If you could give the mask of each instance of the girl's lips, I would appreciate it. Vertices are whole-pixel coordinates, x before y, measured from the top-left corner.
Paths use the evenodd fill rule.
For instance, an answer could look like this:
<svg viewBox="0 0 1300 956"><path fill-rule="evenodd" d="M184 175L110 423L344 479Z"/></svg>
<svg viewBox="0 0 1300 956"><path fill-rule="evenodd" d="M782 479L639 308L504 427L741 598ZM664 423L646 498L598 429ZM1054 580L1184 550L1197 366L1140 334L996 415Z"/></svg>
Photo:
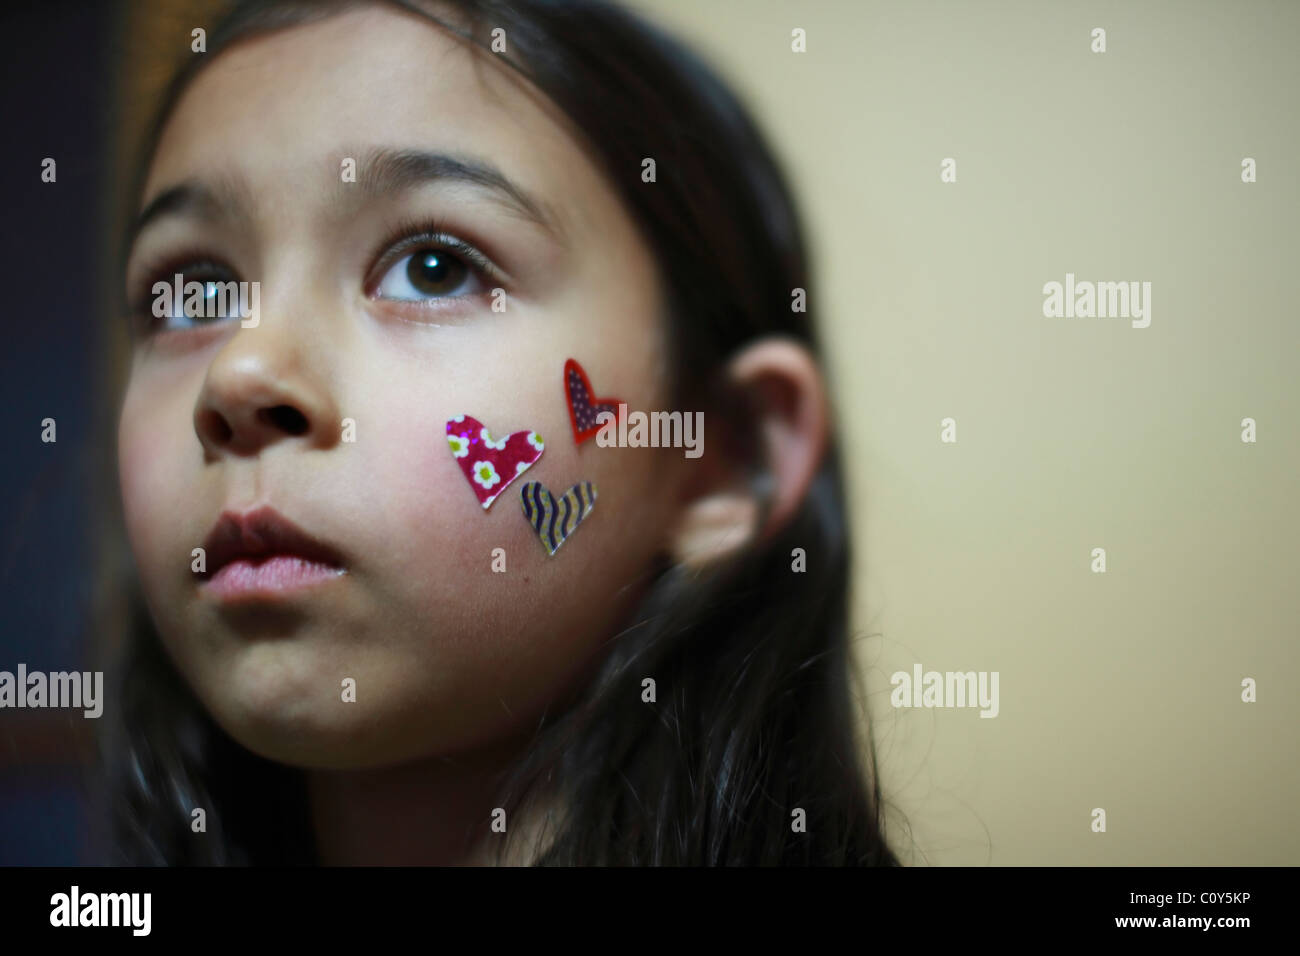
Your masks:
<svg viewBox="0 0 1300 956"><path fill-rule="evenodd" d="M227 600L258 598L270 598L307 588L346 574L343 568L290 554L278 554L267 557L241 558L225 563L202 587L206 592Z"/></svg>
<svg viewBox="0 0 1300 956"><path fill-rule="evenodd" d="M202 591L228 601L284 597L346 574L342 554L329 544L309 534L267 504L244 513L226 511L222 513L204 543L209 570L202 575Z"/></svg>

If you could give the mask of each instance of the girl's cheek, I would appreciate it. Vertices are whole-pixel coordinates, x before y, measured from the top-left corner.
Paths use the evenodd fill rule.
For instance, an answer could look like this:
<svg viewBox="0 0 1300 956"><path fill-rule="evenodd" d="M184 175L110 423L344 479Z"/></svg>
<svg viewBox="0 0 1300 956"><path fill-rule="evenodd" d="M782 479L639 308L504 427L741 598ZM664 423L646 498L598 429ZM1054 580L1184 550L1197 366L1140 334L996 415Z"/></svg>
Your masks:
<svg viewBox="0 0 1300 956"><path fill-rule="evenodd" d="M457 612L511 626L516 634L525 622L567 618L570 605L578 616L597 611L616 586L605 578L631 567L648 545L655 489L647 484L646 462L619 449L575 444L561 390L539 382L536 396L524 389L523 397L482 394L452 406L444 395L429 401L436 414L390 419L372 436L376 446L368 452L359 439L355 453L362 456L355 471L369 486L357 489L357 498L375 500L385 534L373 536L368 546L379 551L391 580L403 582L446 615L450 596ZM477 488L467 472L479 458L477 442L466 456L458 459L447 439L446 425L457 413L478 419L498 442L517 432L534 432L544 444L540 455L521 474L505 475L488 489ZM534 484L560 501L575 486L591 482L596 498L582 501L583 516L566 537L549 539L560 546L553 555L524 512L523 491ZM482 507L481 494L497 494L488 508ZM547 404L541 396L553 391L560 394Z"/></svg>
<svg viewBox="0 0 1300 956"><path fill-rule="evenodd" d="M162 542L158 540L161 534L161 515L167 513L167 504L174 499L174 483L168 480L167 468L178 457L175 448L175 437L166 433L157 406L148 405L139 389L128 389L119 425L118 442L119 476L123 498L124 518L133 549L144 571Z"/></svg>
<svg viewBox="0 0 1300 956"><path fill-rule="evenodd" d="M447 412L422 419L417 427L397 425L376 437L382 444L357 472L383 487L384 524L401 537L388 545L395 546L409 566L440 577L476 581L482 574L500 578L502 564L511 568L510 556L521 563L530 530L522 509L521 492L532 480L550 484L577 466L559 445L559 421L554 417L497 409L494 404L491 413L479 412L493 440L510 442L512 450L522 445L523 439L507 437L515 432L551 433L556 437L543 442L542 452L524 471L506 475L504 464L482 484L474 480L474 465L481 460L491 462L494 456L482 453L482 442L476 442L464 457L457 457L448 441L447 424L456 414L475 415L472 411ZM484 509L482 495L497 496ZM500 560L498 549L505 550L506 561Z"/></svg>
<svg viewBox="0 0 1300 956"><path fill-rule="evenodd" d="M182 632L184 598L176 586L187 579L192 549L202 542L190 530L194 518L186 509L186 493L193 494L192 476L183 475L184 445L179 444L177 413L150 390L129 387L118 428L119 475L125 532L139 575L141 593L165 641Z"/></svg>

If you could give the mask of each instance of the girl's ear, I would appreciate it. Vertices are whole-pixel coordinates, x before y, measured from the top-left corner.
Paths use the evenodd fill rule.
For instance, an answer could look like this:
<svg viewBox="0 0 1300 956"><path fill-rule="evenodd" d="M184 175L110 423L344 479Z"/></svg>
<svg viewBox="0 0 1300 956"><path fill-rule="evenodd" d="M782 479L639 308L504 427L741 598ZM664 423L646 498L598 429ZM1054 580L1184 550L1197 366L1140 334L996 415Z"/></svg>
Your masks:
<svg viewBox="0 0 1300 956"><path fill-rule="evenodd" d="M829 432L829 405L825 382L813 354L797 340L767 337L743 349L729 361L724 369L730 409L711 431L703 459L687 467L703 466L683 485L685 498L671 542L672 557L679 563L702 566L752 543L762 543L779 533L797 513L825 454Z"/></svg>

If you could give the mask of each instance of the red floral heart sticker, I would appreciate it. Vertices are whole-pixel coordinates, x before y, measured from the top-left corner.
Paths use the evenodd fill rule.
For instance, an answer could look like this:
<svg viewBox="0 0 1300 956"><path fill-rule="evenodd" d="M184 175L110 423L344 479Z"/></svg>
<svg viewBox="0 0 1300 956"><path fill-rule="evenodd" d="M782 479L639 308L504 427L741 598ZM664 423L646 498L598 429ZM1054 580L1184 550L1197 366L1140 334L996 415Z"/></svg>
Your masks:
<svg viewBox="0 0 1300 956"><path fill-rule="evenodd" d="M575 443L580 444L598 433L602 425L597 417L603 412L611 412L617 422L618 408L623 400L616 398L593 398L593 390L585 372L577 361L571 358L566 361L564 368L565 388Z"/></svg>
<svg viewBox="0 0 1300 956"><path fill-rule="evenodd" d="M517 431L502 439L494 439L483 424L469 415L459 415L446 423L447 439L452 453L485 511L507 486L541 457L545 446L542 440L534 431Z"/></svg>

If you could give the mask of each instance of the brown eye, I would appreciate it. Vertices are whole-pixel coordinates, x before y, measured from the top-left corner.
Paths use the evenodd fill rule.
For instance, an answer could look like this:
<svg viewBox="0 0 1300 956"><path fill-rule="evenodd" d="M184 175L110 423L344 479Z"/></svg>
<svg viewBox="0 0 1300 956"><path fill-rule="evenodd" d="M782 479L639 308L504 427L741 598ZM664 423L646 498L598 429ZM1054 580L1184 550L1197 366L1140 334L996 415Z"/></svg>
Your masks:
<svg viewBox="0 0 1300 956"><path fill-rule="evenodd" d="M432 295L454 291L464 279L467 271L461 262L443 251L429 250L412 255L407 268L407 274L412 286L421 292Z"/></svg>
<svg viewBox="0 0 1300 956"><path fill-rule="evenodd" d="M425 247L396 262L383 277L377 290L378 296L405 301L461 295L477 290L464 288L474 277L471 269L456 255L444 249Z"/></svg>

